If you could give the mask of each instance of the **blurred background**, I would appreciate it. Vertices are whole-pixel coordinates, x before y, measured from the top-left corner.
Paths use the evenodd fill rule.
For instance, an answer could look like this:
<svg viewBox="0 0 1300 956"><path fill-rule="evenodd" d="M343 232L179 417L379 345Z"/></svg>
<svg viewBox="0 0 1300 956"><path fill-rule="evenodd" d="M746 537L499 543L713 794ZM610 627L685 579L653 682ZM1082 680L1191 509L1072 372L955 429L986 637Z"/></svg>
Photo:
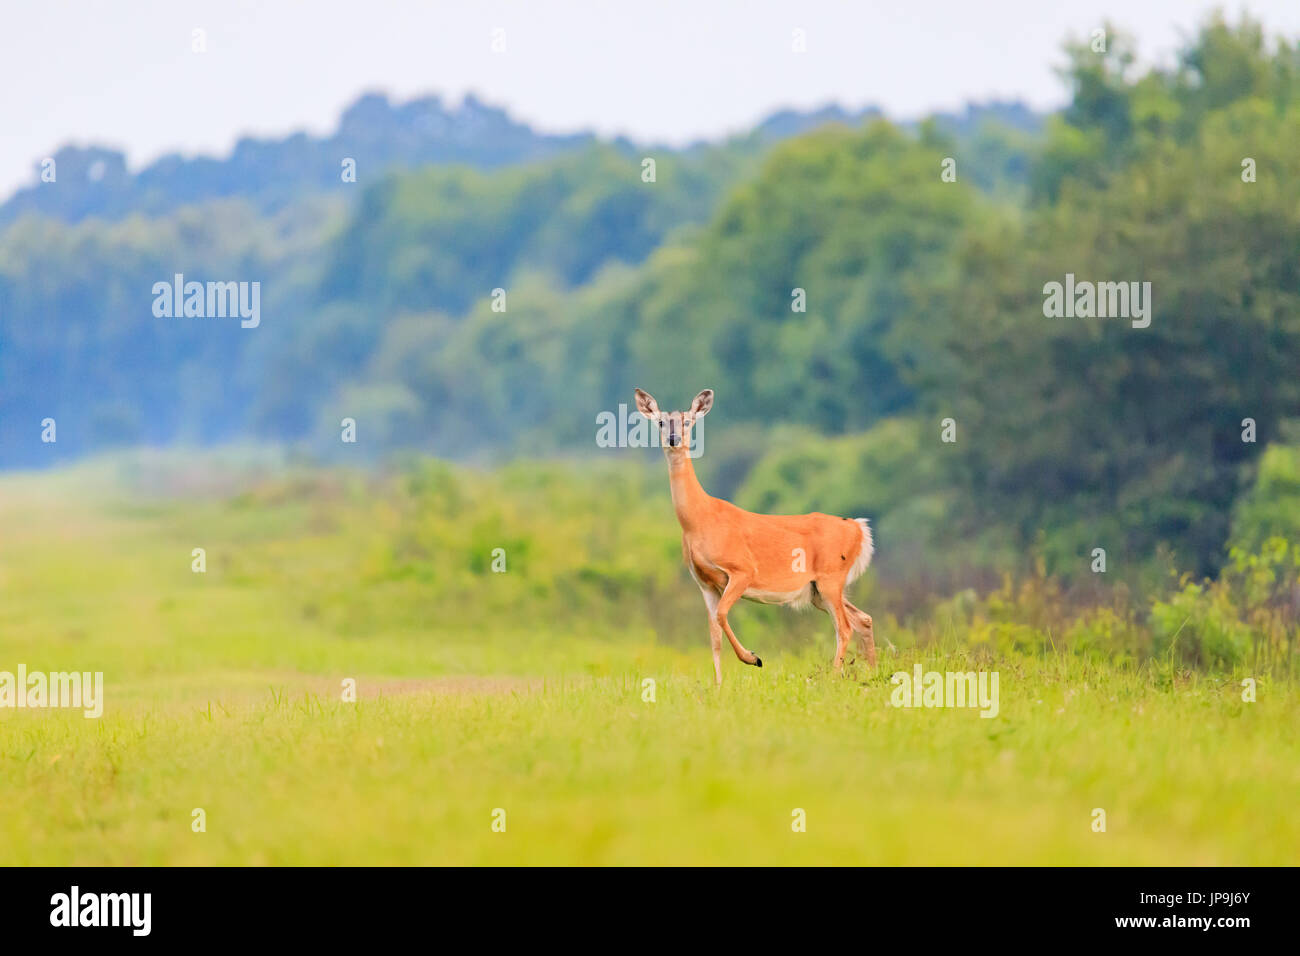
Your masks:
<svg viewBox="0 0 1300 956"><path fill-rule="evenodd" d="M879 560L865 586L892 633L922 640L958 627L976 643L1039 645L1046 635L1117 658L1173 656L1185 666L1294 665L1300 513L1300 9L1263 0L1224 13L1202 4L918 4L898 12L836 4L657 5L634 18L591 3L400 6L161 4L11 10L0 70L8 98L0 218L0 456L11 543L47 533L46 515L25 496L62 485L83 502L116 487L155 502L209 497L225 512L262 508L247 534L319 537L340 552L334 573L258 564L268 590L293 595L295 614L345 627L405 607L414 627L438 600L474 622L524 603L589 631L634 619L662 639L701 643L698 599L684 579L659 451L598 445L598 420L643 387L674 408L706 386L718 392L698 470L706 489L756 511L867 515L875 525ZM1152 323L1043 317L1043 286L1065 278L1151 282ZM189 281L260 282L262 321L155 317L153 285L180 273ZM360 578L392 591L380 598L340 597L339 582ZM493 550L501 546L516 574L486 587ZM248 546L213 565L234 576L259 556ZM754 626L775 631L792 626L766 615Z"/></svg>

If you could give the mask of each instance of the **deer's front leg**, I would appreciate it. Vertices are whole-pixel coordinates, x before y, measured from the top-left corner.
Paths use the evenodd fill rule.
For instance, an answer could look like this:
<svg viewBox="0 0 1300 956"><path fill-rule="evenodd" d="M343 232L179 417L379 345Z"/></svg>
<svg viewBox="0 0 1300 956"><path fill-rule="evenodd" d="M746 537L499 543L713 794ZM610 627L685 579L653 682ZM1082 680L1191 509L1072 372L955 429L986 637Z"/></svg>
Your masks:
<svg viewBox="0 0 1300 956"><path fill-rule="evenodd" d="M726 635L737 656L742 662L759 667L763 666L761 658L744 648L736 637L729 624L727 615L732 606L742 597L752 579L749 575L740 572L730 573L727 585L718 603L716 618L718 624Z"/></svg>
<svg viewBox="0 0 1300 956"><path fill-rule="evenodd" d="M708 586L701 585L701 590L708 614L711 645L715 672L715 684L720 687L722 681L721 664L722 630L717 620L717 611L719 600L719 594Z"/></svg>

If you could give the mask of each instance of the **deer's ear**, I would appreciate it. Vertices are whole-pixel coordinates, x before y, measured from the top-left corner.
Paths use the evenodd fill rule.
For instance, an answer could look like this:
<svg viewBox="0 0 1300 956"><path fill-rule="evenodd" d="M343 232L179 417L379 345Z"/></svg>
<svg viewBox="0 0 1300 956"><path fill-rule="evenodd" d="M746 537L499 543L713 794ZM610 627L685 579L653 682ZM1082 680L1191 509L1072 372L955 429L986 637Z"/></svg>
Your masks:
<svg viewBox="0 0 1300 956"><path fill-rule="evenodd" d="M659 408L654 398L648 393L639 388L635 388L635 392L636 408L646 417L652 419L659 415Z"/></svg>
<svg viewBox="0 0 1300 956"><path fill-rule="evenodd" d="M704 416L712 408L714 397L714 393L712 389L705 389L698 394L692 402L691 411L693 417L697 419Z"/></svg>

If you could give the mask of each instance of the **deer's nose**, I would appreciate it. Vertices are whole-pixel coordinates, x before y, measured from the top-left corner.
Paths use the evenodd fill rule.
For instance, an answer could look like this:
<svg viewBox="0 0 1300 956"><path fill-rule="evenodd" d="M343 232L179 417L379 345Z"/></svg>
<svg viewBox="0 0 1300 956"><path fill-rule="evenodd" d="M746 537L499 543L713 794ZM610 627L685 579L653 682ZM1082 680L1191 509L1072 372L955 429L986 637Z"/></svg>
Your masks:
<svg viewBox="0 0 1300 956"><path fill-rule="evenodd" d="M678 447L681 443L681 439L679 435L670 433L668 440L669 447Z"/></svg>

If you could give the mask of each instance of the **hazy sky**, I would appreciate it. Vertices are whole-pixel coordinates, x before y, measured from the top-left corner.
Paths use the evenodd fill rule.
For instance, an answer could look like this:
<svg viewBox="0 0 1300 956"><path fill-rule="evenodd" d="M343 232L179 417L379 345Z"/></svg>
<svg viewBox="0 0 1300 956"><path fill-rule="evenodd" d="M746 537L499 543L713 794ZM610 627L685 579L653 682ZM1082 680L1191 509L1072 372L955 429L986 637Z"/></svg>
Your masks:
<svg viewBox="0 0 1300 956"><path fill-rule="evenodd" d="M1021 98L1040 108L1060 105L1065 91L1052 69L1061 62L1060 44L1069 35L1084 37L1107 16L1138 37L1144 59L1164 61L1209 10L1222 5L1234 21L1243 6L1273 31L1300 36L1300 0L1250 0L1246 4L1191 0L747 0L607 0L512 0L455 2L370 0L102 0L7 3L0 20L0 197L32 177L32 165L68 141L124 148L133 169L166 152L227 154L240 134L279 134L303 128L319 133L332 129L341 108L365 90L383 90L401 99L436 91L454 103L470 90L547 132L586 128L673 143L740 130L777 107L815 107L833 99L849 107L878 104L893 116L907 117L987 98ZM791 53L792 31L806 31L808 53ZM191 51L193 29L206 29L207 53ZM506 53L491 52L493 28L505 29Z"/></svg>

